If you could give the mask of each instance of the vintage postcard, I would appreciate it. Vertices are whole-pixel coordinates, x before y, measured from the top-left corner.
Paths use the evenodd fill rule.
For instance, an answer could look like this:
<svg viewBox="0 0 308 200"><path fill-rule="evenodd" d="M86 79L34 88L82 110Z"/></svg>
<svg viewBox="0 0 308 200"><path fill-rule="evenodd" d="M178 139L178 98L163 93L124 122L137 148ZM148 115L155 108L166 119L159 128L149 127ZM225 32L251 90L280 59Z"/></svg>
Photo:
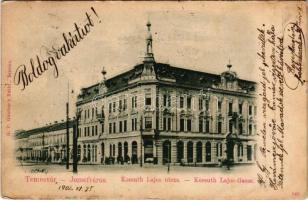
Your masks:
<svg viewBox="0 0 308 200"><path fill-rule="evenodd" d="M15 199L65 199L232 199L306 199L307 195L307 20L306 2L302 1L282 2L272 1L192 2L77 2L56 1L52 2L2 2L2 79L1 176L2 197Z"/></svg>

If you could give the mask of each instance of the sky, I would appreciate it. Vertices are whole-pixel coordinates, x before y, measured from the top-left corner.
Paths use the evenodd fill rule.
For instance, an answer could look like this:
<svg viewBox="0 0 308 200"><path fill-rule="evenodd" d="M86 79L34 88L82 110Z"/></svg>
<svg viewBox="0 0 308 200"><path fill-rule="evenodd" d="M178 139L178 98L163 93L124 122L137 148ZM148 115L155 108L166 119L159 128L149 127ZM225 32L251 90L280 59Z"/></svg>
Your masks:
<svg viewBox="0 0 308 200"><path fill-rule="evenodd" d="M68 98L68 85L75 93L70 95L71 109L81 88L90 86L102 80L101 72L104 66L107 72L106 78L110 78L125 71L142 62L145 51L145 39L147 31L146 22L150 20L152 27L154 57L157 62L167 63L174 66L218 74L226 70L226 65L230 62L240 78L256 81L255 69L256 57L257 33L256 28L262 24L262 17L254 17L252 13L261 11L267 13L267 17L278 14L257 6L252 6L243 8L241 3L228 3L218 6L214 3L198 3L189 2L173 3L167 2L163 5L158 3L127 3L105 2L95 3L83 2L76 4L50 2L44 6L39 2L35 4L29 4L25 3L23 7L16 7L12 12L10 23L6 28L6 37L10 38L5 42L10 51L6 54L12 62L12 71L15 72L18 66L24 64L29 68L29 60L37 55L45 54L43 49L60 46L63 42L62 33L75 30L73 24L83 25L86 21L86 11L90 14L94 24L87 36L63 58L58 61L59 77L54 79L52 70L47 70L40 78L36 79L25 90L21 91L19 86L12 85L13 97L13 119L14 129L29 129L65 119L65 104ZM91 7L95 9L97 16L92 12Z"/></svg>

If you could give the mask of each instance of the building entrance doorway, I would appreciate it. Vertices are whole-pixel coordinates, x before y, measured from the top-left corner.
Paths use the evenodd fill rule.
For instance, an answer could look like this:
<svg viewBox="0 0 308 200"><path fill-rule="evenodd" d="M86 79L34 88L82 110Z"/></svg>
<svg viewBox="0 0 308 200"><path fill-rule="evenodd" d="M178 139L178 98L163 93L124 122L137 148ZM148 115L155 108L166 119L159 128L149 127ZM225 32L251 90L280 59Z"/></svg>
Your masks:
<svg viewBox="0 0 308 200"><path fill-rule="evenodd" d="M234 158L234 145L235 145L233 140L231 139L227 139L227 160L233 160Z"/></svg>
<svg viewBox="0 0 308 200"><path fill-rule="evenodd" d="M169 141L165 141L163 144L163 164L170 163L171 161L171 142Z"/></svg>
<svg viewBox="0 0 308 200"><path fill-rule="evenodd" d="M144 140L144 162L147 163L152 163L153 161L153 141L151 140Z"/></svg>
<svg viewBox="0 0 308 200"><path fill-rule="evenodd" d="M138 163L138 155L137 157L138 153L138 151L137 153L138 149L137 143L138 142L134 141L132 143L132 156L131 160L132 164L134 164Z"/></svg>

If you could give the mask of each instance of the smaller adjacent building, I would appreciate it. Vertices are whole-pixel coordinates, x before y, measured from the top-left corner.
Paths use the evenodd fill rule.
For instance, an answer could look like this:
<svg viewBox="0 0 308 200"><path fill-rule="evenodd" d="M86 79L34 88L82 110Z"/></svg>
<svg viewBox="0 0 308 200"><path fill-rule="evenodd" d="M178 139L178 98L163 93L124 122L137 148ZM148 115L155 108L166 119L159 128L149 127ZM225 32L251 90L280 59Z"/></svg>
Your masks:
<svg viewBox="0 0 308 200"><path fill-rule="evenodd" d="M36 162L41 162L64 163L66 160L66 153L67 149L66 145L66 122L57 122L57 121L52 124L37 128L25 131L18 131L16 134L16 143L17 148L16 151L16 155L17 159L21 161ZM72 148L73 122L69 121L68 126L69 124L70 141L70 159L72 159Z"/></svg>

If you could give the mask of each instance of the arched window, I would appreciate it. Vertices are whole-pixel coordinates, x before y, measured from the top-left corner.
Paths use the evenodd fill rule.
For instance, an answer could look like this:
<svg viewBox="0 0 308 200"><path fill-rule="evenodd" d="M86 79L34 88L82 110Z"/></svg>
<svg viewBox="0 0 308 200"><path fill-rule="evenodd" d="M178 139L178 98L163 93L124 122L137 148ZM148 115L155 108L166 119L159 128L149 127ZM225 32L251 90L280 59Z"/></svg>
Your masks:
<svg viewBox="0 0 308 200"><path fill-rule="evenodd" d="M187 144L187 161L188 163L192 163L193 161L193 142L189 141Z"/></svg>
<svg viewBox="0 0 308 200"><path fill-rule="evenodd" d="M122 144L120 141L118 144L118 157L122 157Z"/></svg>
<svg viewBox="0 0 308 200"><path fill-rule="evenodd" d="M92 146L88 145L88 152L87 157L87 161L91 161L91 147Z"/></svg>
<svg viewBox="0 0 308 200"><path fill-rule="evenodd" d="M114 143L113 145L113 149L112 156L115 157L115 148L116 148Z"/></svg>
<svg viewBox="0 0 308 200"><path fill-rule="evenodd" d="M211 162L211 143L210 142L206 142L206 162Z"/></svg>
<svg viewBox="0 0 308 200"><path fill-rule="evenodd" d="M177 161L179 164L184 157L184 145L182 141L178 141L177 144Z"/></svg>
<svg viewBox="0 0 308 200"><path fill-rule="evenodd" d="M243 146L240 142L238 145L238 157L242 157L243 155Z"/></svg>
<svg viewBox="0 0 308 200"><path fill-rule="evenodd" d="M82 162L85 162L87 157L87 152L86 145L84 145L83 148L84 152L83 150L83 157L82 160L83 158Z"/></svg>
<svg viewBox="0 0 308 200"><path fill-rule="evenodd" d="M197 162L202 162L202 143L200 140L197 144L196 152L197 158Z"/></svg>
<svg viewBox="0 0 308 200"><path fill-rule="evenodd" d="M221 157L222 155L222 143L218 142L216 145L216 155L217 157Z"/></svg>
<svg viewBox="0 0 308 200"><path fill-rule="evenodd" d="M129 155L128 154L128 143L126 142L124 142L124 162L128 162L130 159Z"/></svg>
<svg viewBox="0 0 308 200"><path fill-rule="evenodd" d="M132 164L134 164L138 163L138 155L137 157L138 154L137 149L138 151L138 146L136 141L133 141L132 144L132 159L131 157Z"/></svg>
<svg viewBox="0 0 308 200"><path fill-rule="evenodd" d="M104 156L105 154L105 148L104 143L101 143L101 155Z"/></svg>

